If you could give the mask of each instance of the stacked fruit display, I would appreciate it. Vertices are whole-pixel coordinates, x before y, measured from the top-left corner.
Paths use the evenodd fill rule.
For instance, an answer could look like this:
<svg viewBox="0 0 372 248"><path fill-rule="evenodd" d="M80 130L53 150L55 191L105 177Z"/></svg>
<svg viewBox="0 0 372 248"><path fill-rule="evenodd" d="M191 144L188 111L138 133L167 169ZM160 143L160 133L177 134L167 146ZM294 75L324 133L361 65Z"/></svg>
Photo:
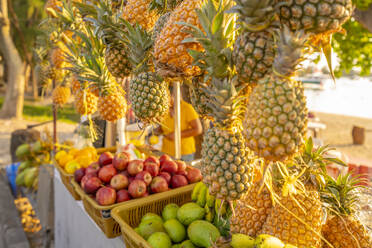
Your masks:
<svg viewBox="0 0 372 248"><path fill-rule="evenodd" d="M70 174L74 174L75 171L81 168L87 168L92 162L96 161L98 157L96 149L93 147L84 147L86 148L78 149L72 148L68 150L61 150L56 153L55 158L55 159L58 164L66 173Z"/></svg>
<svg viewBox="0 0 372 248"><path fill-rule="evenodd" d="M52 148L52 144L48 141L39 140L31 144L23 144L17 147L16 154L19 161L21 161L16 178L16 184L19 186L24 186L30 188L37 189L38 184L38 180L39 166L46 164L50 164L50 153Z"/></svg>
<svg viewBox="0 0 372 248"><path fill-rule="evenodd" d="M159 159L153 156L150 156L144 160L132 159L130 154L126 152L121 152L114 155L108 152L104 152L98 157L98 162L94 162L86 168L81 168L75 171L74 176L75 181L80 184L85 193L92 195L100 205L110 205L130 200L131 199L144 197L150 194L160 193L200 181L202 179L201 172L196 168L187 166L185 162L181 161L173 161L168 155L162 155Z"/></svg>

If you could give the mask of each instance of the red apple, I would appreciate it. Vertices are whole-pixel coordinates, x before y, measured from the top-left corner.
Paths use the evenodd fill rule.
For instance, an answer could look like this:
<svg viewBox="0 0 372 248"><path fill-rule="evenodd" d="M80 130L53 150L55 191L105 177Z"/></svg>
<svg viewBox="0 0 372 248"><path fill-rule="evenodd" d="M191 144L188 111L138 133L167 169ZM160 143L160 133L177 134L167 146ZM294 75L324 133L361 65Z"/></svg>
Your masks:
<svg viewBox="0 0 372 248"><path fill-rule="evenodd" d="M148 191L142 196L145 197L150 195Z"/></svg>
<svg viewBox="0 0 372 248"><path fill-rule="evenodd" d="M179 160L177 161L176 162L178 166L177 174L180 174L180 172L186 172L187 165L186 164L184 161Z"/></svg>
<svg viewBox="0 0 372 248"><path fill-rule="evenodd" d="M113 157L112 153L108 152L106 152L102 153L99 157L99 161L98 159L99 164L101 167L112 163L113 159Z"/></svg>
<svg viewBox="0 0 372 248"><path fill-rule="evenodd" d="M146 185L144 181L138 179L134 179L132 183L129 184L128 191L130 195L134 198L138 198L143 197L146 192Z"/></svg>
<svg viewBox="0 0 372 248"><path fill-rule="evenodd" d="M165 154L163 154L159 159L160 164L161 166L163 162L166 161L172 161L171 157L169 155Z"/></svg>
<svg viewBox="0 0 372 248"><path fill-rule="evenodd" d="M84 186L87 180L92 177L97 177L95 175L91 174L85 174L82 178L80 184L83 189L84 187Z"/></svg>
<svg viewBox="0 0 372 248"><path fill-rule="evenodd" d="M178 171L178 166L176 162L168 160L167 160L162 163L160 171L162 172L175 173Z"/></svg>
<svg viewBox="0 0 372 248"><path fill-rule="evenodd" d="M156 176L152 181L150 186L153 193L158 193L166 191L169 189L167 181L163 177L159 176Z"/></svg>
<svg viewBox="0 0 372 248"><path fill-rule="evenodd" d="M185 176L186 178L187 174L187 171L179 171L175 174Z"/></svg>
<svg viewBox="0 0 372 248"><path fill-rule="evenodd" d="M202 178L203 178L200 170L196 168L189 167L187 171L187 175L186 175L188 180L190 184L198 182L202 180Z"/></svg>
<svg viewBox="0 0 372 248"><path fill-rule="evenodd" d="M96 200L98 203L99 204L105 206L114 204L116 201L116 196L117 198L116 192L113 188L107 187L103 187L99 189L96 194Z"/></svg>
<svg viewBox="0 0 372 248"><path fill-rule="evenodd" d="M159 175L159 176L164 178L168 184L170 183L171 179L171 175L167 172L161 172Z"/></svg>
<svg viewBox="0 0 372 248"><path fill-rule="evenodd" d="M110 186L116 190L119 190L127 188L129 184L129 182L128 178L124 175L120 174L117 174L112 177L110 181Z"/></svg>
<svg viewBox="0 0 372 248"><path fill-rule="evenodd" d="M140 172L144 170L143 169L144 165L142 160L133 160L129 162L127 169L128 173L132 176L134 176Z"/></svg>
<svg viewBox="0 0 372 248"><path fill-rule="evenodd" d="M146 162L145 160L144 165L144 170L149 172L153 178L159 174L159 165L153 162L148 162L150 161Z"/></svg>
<svg viewBox="0 0 372 248"><path fill-rule="evenodd" d="M92 174L96 176L97 176L98 172L98 171L100 167L98 162L94 162L90 164L86 169L85 174Z"/></svg>
<svg viewBox="0 0 372 248"><path fill-rule="evenodd" d="M77 170L74 173L74 180L79 183L80 183L82 179L85 175L85 170L86 170L85 168L81 168Z"/></svg>
<svg viewBox="0 0 372 248"><path fill-rule="evenodd" d="M159 159L154 156L149 156L149 157L145 159L144 164L146 165L147 162L155 163L159 166L160 166L160 162Z"/></svg>
<svg viewBox="0 0 372 248"><path fill-rule="evenodd" d="M105 183L109 183L113 176L116 175L117 172L115 168L111 165L112 166L108 165L101 168L98 173L98 177Z"/></svg>
<svg viewBox="0 0 372 248"><path fill-rule="evenodd" d="M92 194L96 192L101 186L102 184L101 180L97 177L90 177L84 182L82 186L83 186L83 190L88 194ZM83 181L84 177L82 180Z"/></svg>
<svg viewBox="0 0 372 248"><path fill-rule="evenodd" d="M141 180L145 182L146 186L150 185L151 181L152 181L152 177L150 173L146 171L141 171L143 172L138 173L135 178L136 179L137 179Z"/></svg>
<svg viewBox="0 0 372 248"><path fill-rule="evenodd" d="M122 189L118 191L117 190L116 197L117 195L116 200L117 204L118 203L130 200L131 198L127 190L126 189Z"/></svg>
<svg viewBox="0 0 372 248"><path fill-rule="evenodd" d="M129 153L125 152L121 152L116 154L115 155L113 159L113 164L116 169L122 171L120 170L125 170L127 168L128 164L131 159L131 155Z"/></svg>
<svg viewBox="0 0 372 248"><path fill-rule="evenodd" d="M131 184L135 179L135 177L130 177L132 176L128 177L129 184Z"/></svg>
<svg viewBox="0 0 372 248"><path fill-rule="evenodd" d="M176 188L188 185L188 182L185 176L181 175L174 175L171 179L171 186L172 188Z"/></svg>
<svg viewBox="0 0 372 248"><path fill-rule="evenodd" d="M119 173L129 178L130 177L129 173L125 170L126 171L122 171Z"/></svg>

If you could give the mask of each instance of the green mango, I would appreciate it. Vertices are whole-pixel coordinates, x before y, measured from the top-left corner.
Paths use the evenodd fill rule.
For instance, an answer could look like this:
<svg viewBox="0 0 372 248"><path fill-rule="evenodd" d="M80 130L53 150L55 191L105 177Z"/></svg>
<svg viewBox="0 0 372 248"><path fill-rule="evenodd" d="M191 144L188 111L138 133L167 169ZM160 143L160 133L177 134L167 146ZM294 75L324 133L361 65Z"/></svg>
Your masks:
<svg viewBox="0 0 372 248"><path fill-rule="evenodd" d="M207 248L212 246L212 245L221 235L219 231L214 225L207 221L201 220L196 220L190 224L187 230L188 235L193 244L200 247L204 247Z"/></svg>
<svg viewBox="0 0 372 248"><path fill-rule="evenodd" d="M25 183L24 180L26 173L27 168L26 170L19 172L16 177L16 185L20 186L24 186Z"/></svg>
<svg viewBox="0 0 372 248"><path fill-rule="evenodd" d="M31 151L30 146L29 144L23 144L19 146L18 146L16 150L16 154L17 158L22 159L30 155Z"/></svg>
<svg viewBox="0 0 372 248"><path fill-rule="evenodd" d="M252 238L246 235L242 234L234 234L233 233L232 238L230 245L234 248L253 248L255 244L255 239Z"/></svg>
<svg viewBox="0 0 372 248"><path fill-rule="evenodd" d="M193 202L191 202L183 205L178 209L177 214L177 218L182 224L187 226L188 225L192 223L193 221L197 220L201 220L204 218L205 214L205 210L197 204Z"/></svg>
<svg viewBox="0 0 372 248"><path fill-rule="evenodd" d="M32 146L32 151L33 153L37 153L37 154L42 152L43 151L43 147L41 141L39 140L35 142Z"/></svg>
<svg viewBox="0 0 372 248"><path fill-rule="evenodd" d="M30 168L32 166L32 162L28 160L23 162L22 162L18 168L19 171L22 171L26 169L26 168Z"/></svg>
<svg viewBox="0 0 372 248"><path fill-rule="evenodd" d="M257 236L255 240L255 247L258 248L282 248L285 246L283 242L279 239L273 236L266 234L261 234Z"/></svg>
<svg viewBox="0 0 372 248"><path fill-rule="evenodd" d="M24 179L24 183L26 187L31 188L34 182L34 181L38 175L38 168L36 167L32 167L34 168L29 168L25 170L25 174L26 172Z"/></svg>

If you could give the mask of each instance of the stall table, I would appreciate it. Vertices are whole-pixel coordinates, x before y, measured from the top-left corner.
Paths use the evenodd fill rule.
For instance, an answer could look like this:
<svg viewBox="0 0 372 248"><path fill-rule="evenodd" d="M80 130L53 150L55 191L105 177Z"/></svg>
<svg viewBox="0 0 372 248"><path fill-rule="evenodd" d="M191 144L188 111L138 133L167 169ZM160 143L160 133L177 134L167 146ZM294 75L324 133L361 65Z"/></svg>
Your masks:
<svg viewBox="0 0 372 248"><path fill-rule="evenodd" d="M98 226L95 223L86 212L81 201L74 200L61 181L61 179L57 170L55 170L54 177L54 189L55 211L55 248L100 248L104 247L111 248L121 248L126 247L121 237L121 236L112 239L108 239Z"/></svg>

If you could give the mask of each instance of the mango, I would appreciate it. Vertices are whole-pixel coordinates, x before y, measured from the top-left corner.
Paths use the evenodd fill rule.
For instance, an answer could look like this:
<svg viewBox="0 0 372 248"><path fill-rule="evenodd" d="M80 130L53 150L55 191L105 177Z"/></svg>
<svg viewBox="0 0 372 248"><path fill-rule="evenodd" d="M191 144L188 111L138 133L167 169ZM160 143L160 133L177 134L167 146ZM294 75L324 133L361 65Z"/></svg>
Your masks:
<svg viewBox="0 0 372 248"><path fill-rule="evenodd" d="M206 248L211 247L214 242L221 236L219 230L212 224L207 221L201 220L196 220L190 224L187 230L188 235L193 244L200 247L204 247Z"/></svg>
<svg viewBox="0 0 372 248"><path fill-rule="evenodd" d="M164 223L164 227L166 231L171 239L173 243L179 243L186 239L186 230L184 226L176 219L170 219Z"/></svg>
<svg viewBox="0 0 372 248"><path fill-rule="evenodd" d="M191 224L193 221L197 220L201 220L203 219L205 215L205 211L204 208L200 207L198 204L191 202L192 203L187 203L180 207L177 212L177 218L182 224L187 226Z"/></svg>
<svg viewBox="0 0 372 248"><path fill-rule="evenodd" d="M234 234L233 233L232 238L230 245L234 248L253 248L255 244L255 239L252 238L246 235L242 234Z"/></svg>
<svg viewBox="0 0 372 248"><path fill-rule="evenodd" d="M139 230L140 234L144 239L148 239L153 233L160 232L165 232L162 221L156 220L146 220L148 221L141 222L139 226Z"/></svg>
<svg viewBox="0 0 372 248"><path fill-rule="evenodd" d="M162 212L162 216L165 221L172 219L176 219L177 217L177 212L179 208L180 207L176 204L172 203L165 206Z"/></svg>
<svg viewBox="0 0 372 248"><path fill-rule="evenodd" d="M154 232L147 240L147 241L150 245L153 248L171 248L172 246L172 244L171 240L167 234L163 232Z"/></svg>
<svg viewBox="0 0 372 248"><path fill-rule="evenodd" d="M273 236L266 234L261 234L257 236L255 240L255 247L258 248L282 248L284 247L284 243L279 239Z"/></svg>
<svg viewBox="0 0 372 248"><path fill-rule="evenodd" d="M196 248L196 246L190 241L192 240L186 240L180 244L179 248Z"/></svg>
<svg viewBox="0 0 372 248"><path fill-rule="evenodd" d="M154 213L149 213L145 214L141 219L141 222L149 221L150 220L154 220L158 221L163 222L163 219L158 215Z"/></svg>

